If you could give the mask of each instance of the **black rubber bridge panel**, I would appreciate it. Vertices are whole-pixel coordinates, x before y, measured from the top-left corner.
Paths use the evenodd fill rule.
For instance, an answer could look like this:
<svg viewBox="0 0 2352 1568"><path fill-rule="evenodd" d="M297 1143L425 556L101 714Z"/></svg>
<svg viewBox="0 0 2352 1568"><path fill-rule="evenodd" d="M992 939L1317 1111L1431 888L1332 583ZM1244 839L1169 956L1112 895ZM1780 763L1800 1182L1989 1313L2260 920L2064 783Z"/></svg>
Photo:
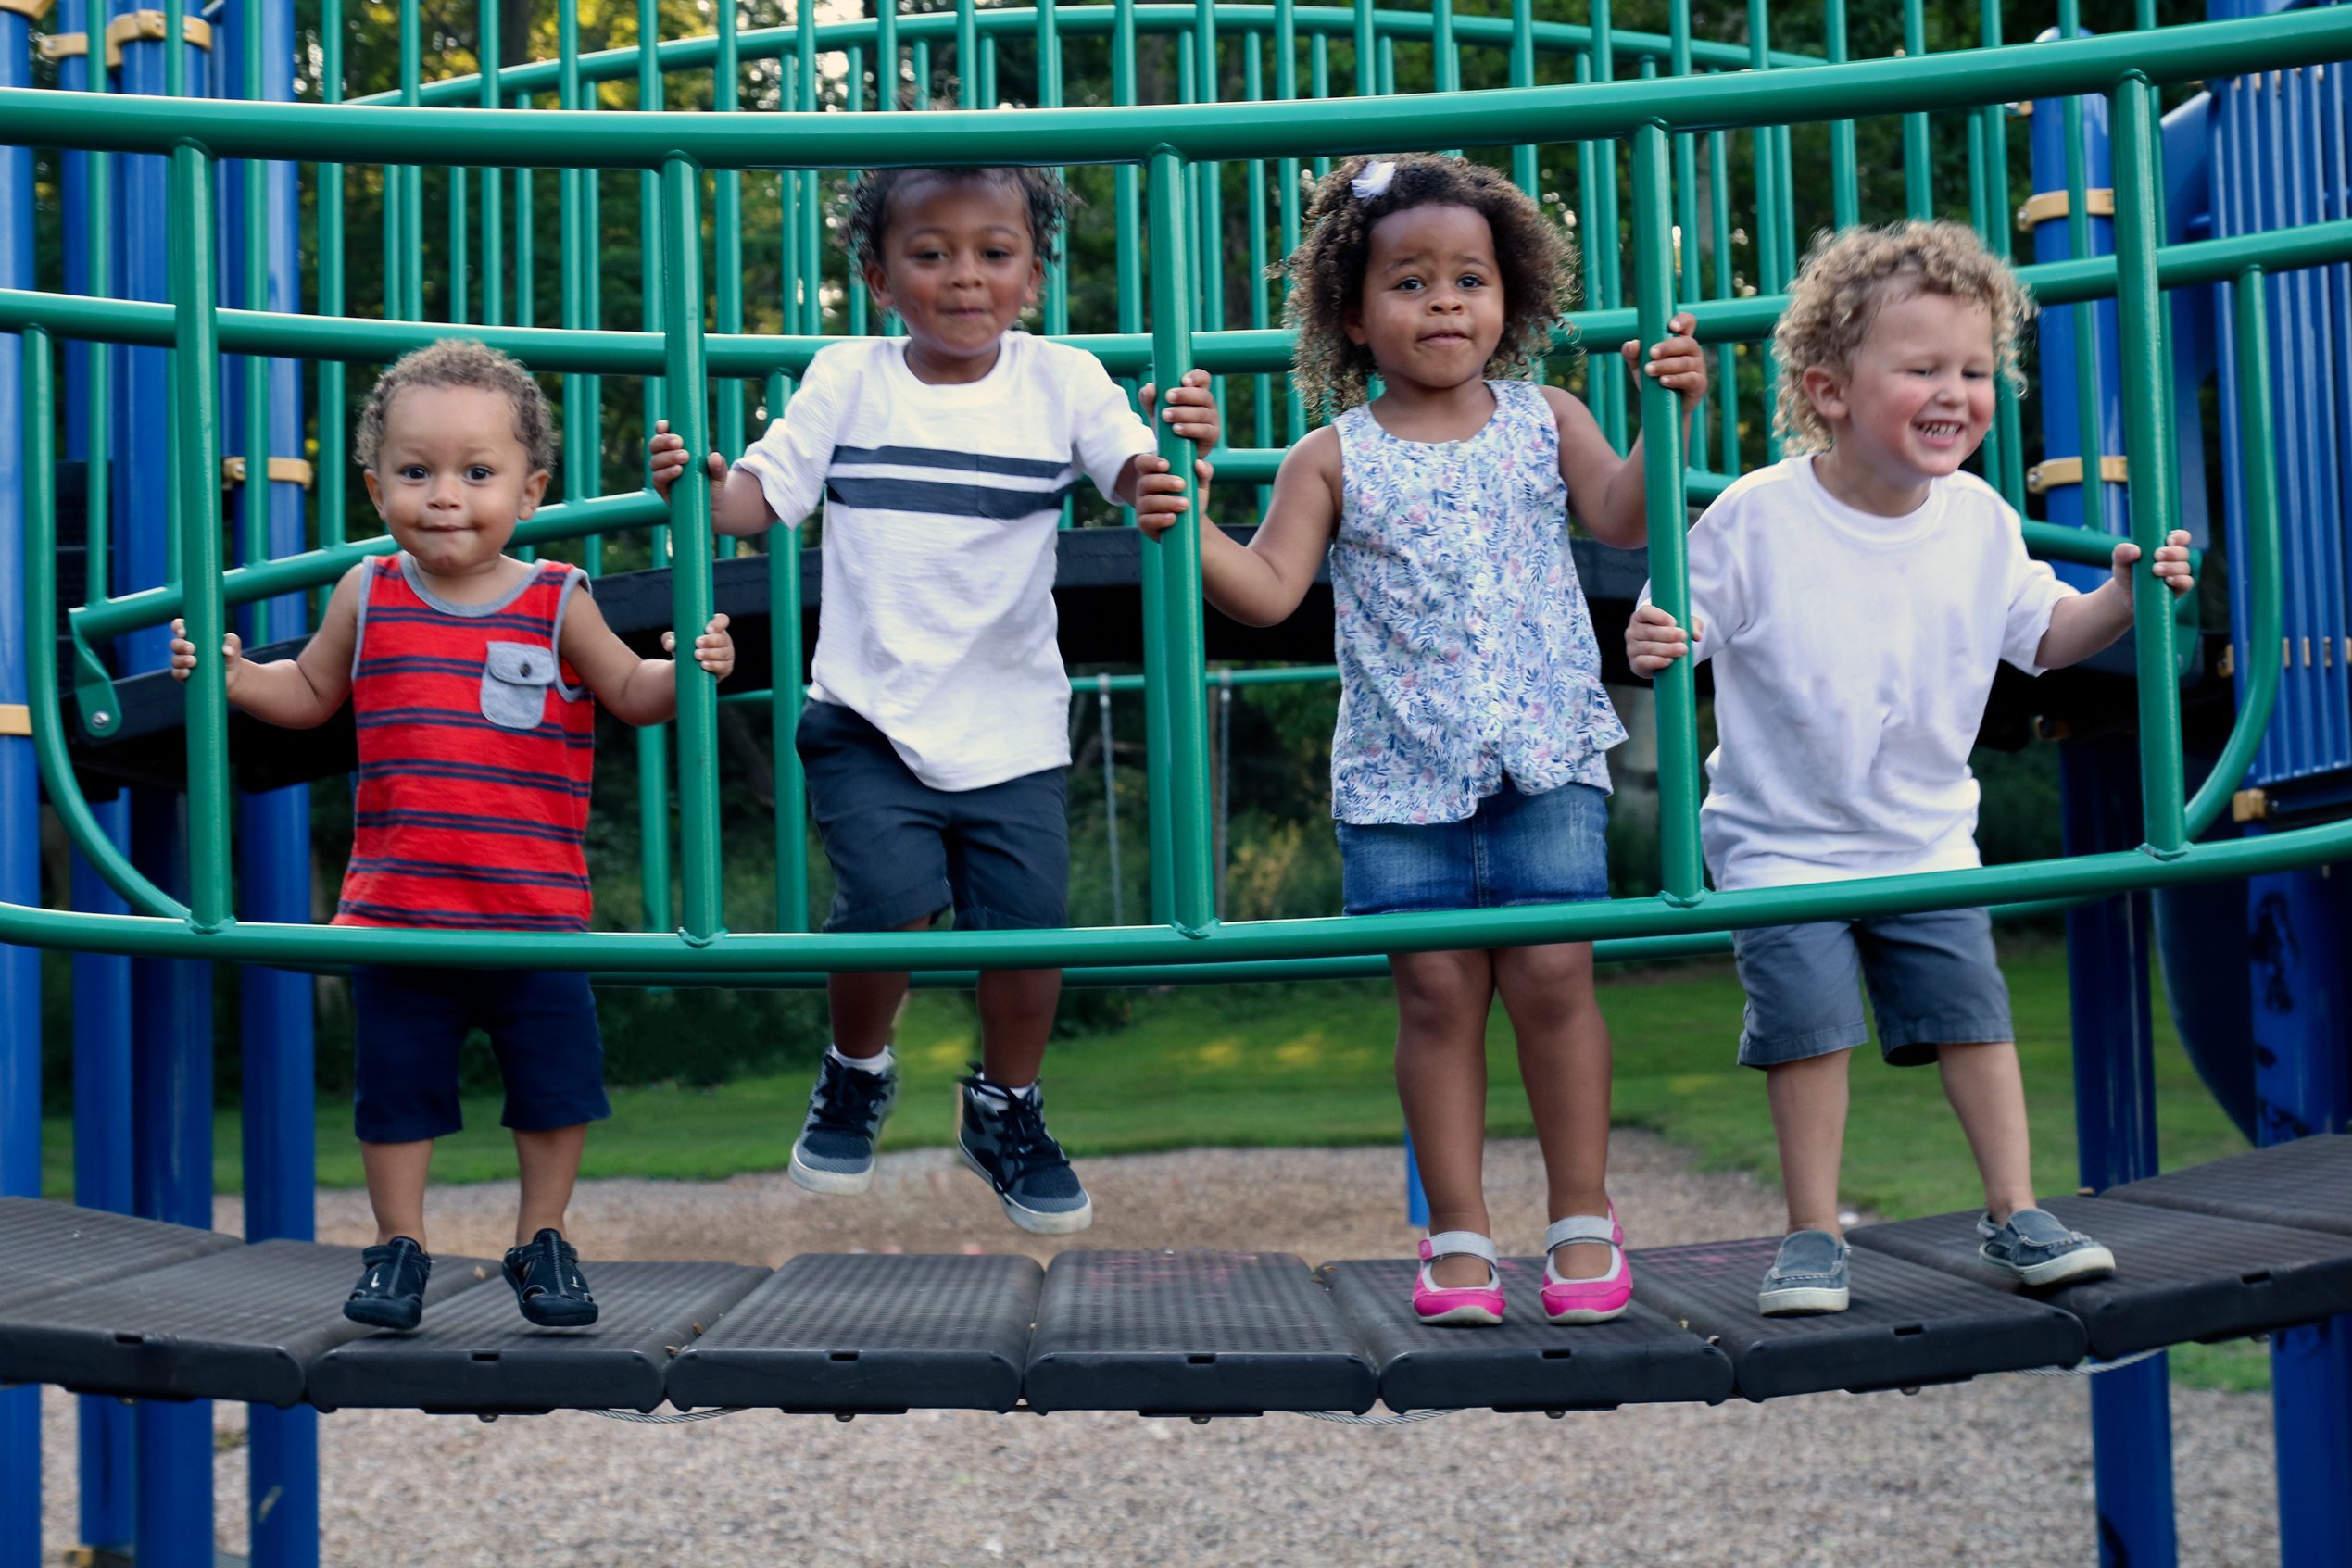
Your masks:
<svg viewBox="0 0 2352 1568"><path fill-rule="evenodd" d="M1851 1306L1844 1313L1766 1319L1757 1310L1758 1287L1776 1253L1779 1238L1769 1237L1632 1252L1636 1300L1717 1344L1732 1359L1737 1390L1751 1400L1842 1388L1856 1392L1962 1381L1984 1373L2074 1363L2085 1353L2086 1335L2078 1320L2053 1306L1995 1290L1877 1251L1853 1251Z"/></svg>
<svg viewBox="0 0 2352 1568"><path fill-rule="evenodd" d="M306 1366L333 1347L371 1331L344 1318L340 1308L360 1272L360 1249L279 1240L218 1251L141 1276L133 1286L118 1281L74 1291L0 1315L0 1381L51 1382L81 1392L183 1399L212 1398L290 1407L304 1399ZM429 1305L478 1285L489 1267L472 1259L439 1258L426 1296Z"/></svg>
<svg viewBox="0 0 2352 1568"><path fill-rule="evenodd" d="M1373 1362L1302 1261L1285 1253L1073 1251L1057 1256L1046 1272L1025 1381L1025 1401L1038 1411L1117 1410L1176 1414L1255 1414L1269 1411L1368 1411L1377 1392Z"/></svg>
<svg viewBox="0 0 2352 1568"><path fill-rule="evenodd" d="M214 1251L237 1248L242 1245L236 1236L32 1198L0 1198L0 1317L21 1305L37 1308L56 1297L130 1275L145 1273Z"/></svg>
<svg viewBox="0 0 2352 1568"><path fill-rule="evenodd" d="M370 1407L485 1413L534 1413L560 1409L655 1410L666 1397L665 1379L671 1358L766 1277L765 1270L726 1262L594 1262L585 1271L600 1311L597 1323L582 1328L538 1327L522 1317L509 1286L498 1279L428 1312L420 1330L406 1334L381 1332L340 1345L315 1361L308 1369L308 1400L321 1409Z"/></svg>
<svg viewBox="0 0 2352 1568"><path fill-rule="evenodd" d="M1031 1259L1016 1256L811 1254L795 1257L731 1309L711 1331L682 1350L668 1370L668 1395L679 1408L752 1407L813 1413L899 1413L911 1409L1012 1410L1018 1402L1044 1270Z"/></svg>
<svg viewBox="0 0 2352 1568"><path fill-rule="evenodd" d="M2110 1189L2102 1198L2299 1229L2352 1236L2352 1135L2322 1135L2302 1138L2215 1162L2152 1177Z"/></svg>
<svg viewBox="0 0 2352 1568"><path fill-rule="evenodd" d="M1857 1229L1850 1238L1857 1248L1872 1248L1996 1289L2017 1292L2057 1306L2083 1322L2091 1351L2105 1360L2186 1341L2228 1338L2269 1331L2352 1311L2352 1238L2096 1198L2051 1198L2042 1205L2061 1220L2109 1247L2118 1260L2112 1278L2025 1292L2009 1275L1981 1260L1974 1210Z"/></svg>
<svg viewBox="0 0 2352 1568"><path fill-rule="evenodd" d="M1555 1327L1544 1317L1541 1302L1543 1260L1504 1259L1499 1266L1508 1307L1501 1326L1428 1326L1415 1317L1411 1298L1417 1264L1408 1260L1338 1262L1322 1271L1336 1305L1352 1323L1377 1366L1381 1401L1393 1411L1485 1407L1504 1411L1612 1409L1623 1404L1683 1401L1721 1402L1732 1393L1732 1363L1719 1349L1638 1303L1610 1323Z"/></svg>

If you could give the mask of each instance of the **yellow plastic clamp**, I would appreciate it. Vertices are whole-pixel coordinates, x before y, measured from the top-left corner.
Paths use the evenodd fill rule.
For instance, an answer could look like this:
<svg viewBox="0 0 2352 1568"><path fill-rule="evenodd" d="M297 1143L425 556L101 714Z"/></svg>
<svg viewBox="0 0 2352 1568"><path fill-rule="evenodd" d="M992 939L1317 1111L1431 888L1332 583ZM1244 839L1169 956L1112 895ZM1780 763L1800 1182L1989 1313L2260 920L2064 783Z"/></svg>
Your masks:
<svg viewBox="0 0 2352 1568"><path fill-rule="evenodd" d="M314 485L315 469L308 460L288 457L270 457L267 465L269 481L298 483L307 489ZM233 457L222 460L223 484L242 484L246 479L246 459L242 457Z"/></svg>
<svg viewBox="0 0 2352 1568"><path fill-rule="evenodd" d="M161 10L141 10L119 15L109 24L106 31L107 63L111 69L120 68L124 42L164 42L167 36L167 18ZM200 17L185 16L182 17L182 42L204 50L210 51L213 40L211 26Z"/></svg>
<svg viewBox="0 0 2352 1568"><path fill-rule="evenodd" d="M2028 469L2026 483L2028 492L2038 495L2057 487L2082 484L2083 478L2083 464L2080 458L2068 457L2047 459ZM2128 484L2128 459L2120 455L2106 455L2100 458L2100 478L2107 483Z"/></svg>
<svg viewBox="0 0 2352 1568"><path fill-rule="evenodd" d="M2039 222L2068 217L2070 207L2069 193L2064 190L2033 193L2018 211L2017 225L2020 231L2029 231ZM2116 210L2115 192L2110 188L2097 187L2086 191L2086 213L2094 217L2112 217Z"/></svg>

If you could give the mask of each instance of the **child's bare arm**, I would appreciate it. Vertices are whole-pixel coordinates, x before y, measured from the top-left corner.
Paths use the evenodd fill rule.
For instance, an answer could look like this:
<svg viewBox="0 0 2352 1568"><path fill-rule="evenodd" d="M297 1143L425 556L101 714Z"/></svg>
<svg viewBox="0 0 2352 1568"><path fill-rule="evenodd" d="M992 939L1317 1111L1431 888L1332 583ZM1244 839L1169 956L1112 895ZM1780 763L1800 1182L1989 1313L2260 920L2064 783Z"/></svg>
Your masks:
<svg viewBox="0 0 2352 1568"><path fill-rule="evenodd" d="M559 656L571 664L599 703L623 721L638 726L667 721L676 714L676 667L673 659L643 659L626 646L603 619L600 608L588 594L573 594L563 617ZM733 671L735 655L726 615L715 614L696 640L694 652L697 662L716 679L724 680ZM674 633L663 633L664 652L674 651Z"/></svg>
<svg viewBox="0 0 2352 1568"><path fill-rule="evenodd" d="M1340 472L1338 437L1327 426L1311 433L1287 455L1278 471L1268 510L1250 546L1243 547L1214 526L1201 529L1203 589L1206 600L1225 614L1248 625L1267 626L1286 619L1302 601L1327 550L1340 513ZM1138 525L1155 538L1174 519L1149 519L1138 512Z"/></svg>
<svg viewBox="0 0 2352 1568"><path fill-rule="evenodd" d="M357 632L357 614L361 577L368 568L365 563L351 569L336 584L317 631L296 658L256 664L243 658L241 640L235 633L227 633L221 652L228 699L238 709L279 727L304 729L319 726L333 715L348 696ZM186 636L184 621L174 619L170 665L175 679L187 680L197 663L198 652Z"/></svg>
<svg viewBox="0 0 2352 1568"><path fill-rule="evenodd" d="M706 459L712 488L712 522L714 533L723 536L755 536L777 521L756 478L731 469L722 455L712 451ZM648 445L650 484L665 501L675 480L690 461L682 437L670 432L666 420L656 423L657 433Z"/></svg>
<svg viewBox="0 0 2352 1568"><path fill-rule="evenodd" d="M2113 548L2111 579L2092 593L2069 596L2056 602L2034 658L2044 670L2073 665L2118 641L2132 625L2132 566L2142 556L2137 545L2125 540ZM2195 581L2189 561L2189 534L2174 530L2157 553L2152 571L2177 596L2193 589Z"/></svg>
<svg viewBox="0 0 2352 1568"><path fill-rule="evenodd" d="M1558 420L1561 473L1568 487L1573 515L1595 539L1616 547L1635 547L1646 538L1644 445L1639 437L1622 458L1616 453L1583 403L1563 390L1548 387L1543 390ZM1679 395L1686 440L1692 411L1708 384L1704 356L1692 334L1695 319L1682 312L1669 320L1669 336L1650 346L1645 361L1634 343L1623 345L1627 362Z"/></svg>

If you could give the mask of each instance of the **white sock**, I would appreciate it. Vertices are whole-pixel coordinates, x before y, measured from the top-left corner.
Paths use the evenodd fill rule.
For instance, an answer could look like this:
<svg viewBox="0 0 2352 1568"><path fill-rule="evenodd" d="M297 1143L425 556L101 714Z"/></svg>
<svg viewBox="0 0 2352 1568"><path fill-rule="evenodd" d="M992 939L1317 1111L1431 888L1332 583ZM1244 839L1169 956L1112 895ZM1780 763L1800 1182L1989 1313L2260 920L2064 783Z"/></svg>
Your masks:
<svg viewBox="0 0 2352 1568"><path fill-rule="evenodd" d="M864 1058L846 1056L835 1043L828 1046L827 1057L855 1070L877 1075L889 1071L895 1066L895 1054L887 1044L875 1055Z"/></svg>
<svg viewBox="0 0 2352 1568"><path fill-rule="evenodd" d="M998 1084L982 1074L975 1085L978 1089L1008 1099L1016 1098L1027 1103L1036 1104L1039 1089L1036 1083L1018 1087L1012 1087Z"/></svg>

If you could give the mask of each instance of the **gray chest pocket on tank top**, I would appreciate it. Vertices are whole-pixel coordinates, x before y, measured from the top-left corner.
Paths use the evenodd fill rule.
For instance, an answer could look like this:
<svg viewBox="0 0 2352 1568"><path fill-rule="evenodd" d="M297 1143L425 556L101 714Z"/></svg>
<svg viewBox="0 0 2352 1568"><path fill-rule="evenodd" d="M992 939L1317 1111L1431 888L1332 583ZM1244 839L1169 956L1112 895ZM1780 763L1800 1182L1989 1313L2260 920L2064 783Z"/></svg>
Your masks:
<svg viewBox="0 0 2352 1568"><path fill-rule="evenodd" d="M545 718L547 695L559 672L556 654L544 645L494 641L489 644L480 687L480 710L484 717L500 727L523 731L536 729Z"/></svg>

